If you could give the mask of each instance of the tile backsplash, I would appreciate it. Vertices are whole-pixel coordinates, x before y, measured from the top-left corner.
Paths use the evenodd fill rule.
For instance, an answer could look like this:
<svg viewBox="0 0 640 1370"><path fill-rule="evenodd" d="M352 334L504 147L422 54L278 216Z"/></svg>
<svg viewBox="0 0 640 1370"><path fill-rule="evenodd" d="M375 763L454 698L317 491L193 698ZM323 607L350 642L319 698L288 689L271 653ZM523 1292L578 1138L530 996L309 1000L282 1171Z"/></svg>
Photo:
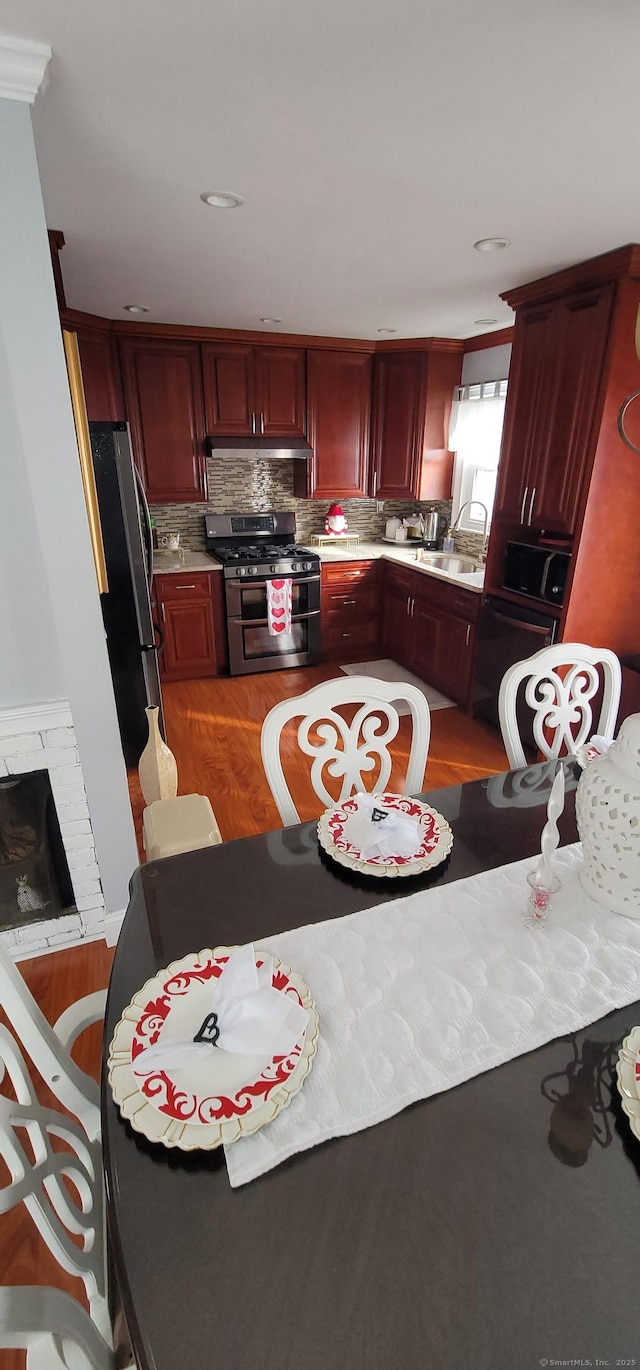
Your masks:
<svg viewBox="0 0 640 1370"><path fill-rule="evenodd" d="M268 460L234 456L211 456L207 459L209 503L157 505L151 507L159 536L175 531L180 533L182 544L192 550L204 551L204 513L261 512L269 510L294 511L296 516L296 536L303 544L312 534L324 532L324 522L328 501L296 499L293 492L295 459ZM421 510L435 508L449 520L451 512L451 501L435 501L417 502L385 501L383 511L378 513L373 499L340 500L351 532L358 532L363 540L377 540L383 533L386 520L394 515L404 517ZM459 535L466 542L479 544L481 540L472 534Z"/></svg>

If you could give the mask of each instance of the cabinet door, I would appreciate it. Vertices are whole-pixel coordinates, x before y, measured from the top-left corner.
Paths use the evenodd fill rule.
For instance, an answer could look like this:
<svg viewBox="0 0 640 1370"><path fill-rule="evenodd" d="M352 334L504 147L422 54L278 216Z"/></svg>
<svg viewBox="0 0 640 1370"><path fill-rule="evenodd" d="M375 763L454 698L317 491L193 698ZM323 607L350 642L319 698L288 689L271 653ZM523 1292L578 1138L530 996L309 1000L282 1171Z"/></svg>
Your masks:
<svg viewBox="0 0 640 1370"><path fill-rule="evenodd" d="M550 303L522 311L516 322L494 513L494 517L518 524L527 524L532 493L537 481L536 472L545 464L550 440L550 428L557 384L558 330L558 306Z"/></svg>
<svg viewBox="0 0 640 1370"><path fill-rule="evenodd" d="M462 705L467 704L470 689L475 645L475 625L469 621L452 616L444 620L440 643L441 670L438 683L441 690L447 697Z"/></svg>
<svg viewBox="0 0 640 1370"><path fill-rule="evenodd" d="M295 436L305 436L305 349L270 347L254 349L255 404L258 430L261 435L278 437Z"/></svg>
<svg viewBox="0 0 640 1370"><path fill-rule="evenodd" d="M355 352L331 351L308 351L307 358L308 437L314 453L309 462L309 481L307 489L309 497L326 500L337 498L362 497L367 494L367 484L371 367L371 355Z"/></svg>
<svg viewBox="0 0 640 1370"><path fill-rule="evenodd" d="M384 591L383 634L385 647L388 657L402 665L409 666L409 660L412 655L413 632L410 614L412 597L392 584L387 584Z"/></svg>
<svg viewBox="0 0 640 1370"><path fill-rule="evenodd" d="M411 667L421 679L441 689L442 665L442 633L444 621L442 616L432 605L417 596L412 603L413 633L413 657L410 663Z"/></svg>
<svg viewBox="0 0 640 1370"><path fill-rule="evenodd" d="M549 441L542 459L531 472L531 488L528 522L532 527L571 534L575 531L578 504L582 483L591 453L590 440L595 418L613 296L613 284L592 291L580 293L562 300L557 309L557 329L559 346L556 400Z"/></svg>
<svg viewBox="0 0 640 1370"><path fill-rule="evenodd" d="M213 615L210 601L186 601L180 602L168 602L164 604L163 625L165 640L162 676L167 679L184 679L200 676L215 675L216 671L213 632Z"/></svg>
<svg viewBox="0 0 640 1370"><path fill-rule="evenodd" d="M258 424L253 382L253 349L249 344L231 343L207 343L202 346L202 360L205 402L206 428L207 433L229 436L245 436L257 434Z"/></svg>
<svg viewBox="0 0 640 1370"><path fill-rule="evenodd" d="M109 422L118 422L126 419L117 349L112 335L107 331L85 328L76 328L88 421Z"/></svg>
<svg viewBox="0 0 640 1370"><path fill-rule="evenodd" d="M372 471L372 495L384 499L417 499L426 385L426 362L422 353L399 353L376 356L373 369Z"/></svg>
<svg viewBox="0 0 640 1370"><path fill-rule="evenodd" d="M195 502L206 500L206 472L204 446L203 403L199 345L191 343L122 338L119 342L127 410L135 459L141 473L148 499L152 503Z"/></svg>

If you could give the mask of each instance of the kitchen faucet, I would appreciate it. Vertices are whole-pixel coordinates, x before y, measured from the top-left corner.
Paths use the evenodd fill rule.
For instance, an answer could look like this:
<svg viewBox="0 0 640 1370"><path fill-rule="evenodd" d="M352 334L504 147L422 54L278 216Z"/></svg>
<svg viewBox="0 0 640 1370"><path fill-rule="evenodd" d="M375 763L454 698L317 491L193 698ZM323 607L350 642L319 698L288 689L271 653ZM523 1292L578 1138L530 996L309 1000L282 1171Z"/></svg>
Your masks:
<svg viewBox="0 0 640 1370"><path fill-rule="evenodd" d="M489 515L488 510L484 503L476 499L472 499L465 502L460 508L454 525L449 529L448 536L453 536L459 529L460 521L465 509L475 504L479 506L483 511L483 518L484 522L483 531L483 539L480 557L483 562L486 561L488 538L487 532L489 519Z"/></svg>

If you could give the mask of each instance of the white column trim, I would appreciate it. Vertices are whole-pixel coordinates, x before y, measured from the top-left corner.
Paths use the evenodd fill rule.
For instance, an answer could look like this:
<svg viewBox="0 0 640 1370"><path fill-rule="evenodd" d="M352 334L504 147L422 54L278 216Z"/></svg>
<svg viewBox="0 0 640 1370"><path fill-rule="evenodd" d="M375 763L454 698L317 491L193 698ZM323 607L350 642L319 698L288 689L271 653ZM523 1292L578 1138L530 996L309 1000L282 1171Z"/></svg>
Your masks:
<svg viewBox="0 0 640 1370"><path fill-rule="evenodd" d="M51 57L51 49L48 45L18 38L0 35L0 97L27 102L32 104L43 84L48 63Z"/></svg>

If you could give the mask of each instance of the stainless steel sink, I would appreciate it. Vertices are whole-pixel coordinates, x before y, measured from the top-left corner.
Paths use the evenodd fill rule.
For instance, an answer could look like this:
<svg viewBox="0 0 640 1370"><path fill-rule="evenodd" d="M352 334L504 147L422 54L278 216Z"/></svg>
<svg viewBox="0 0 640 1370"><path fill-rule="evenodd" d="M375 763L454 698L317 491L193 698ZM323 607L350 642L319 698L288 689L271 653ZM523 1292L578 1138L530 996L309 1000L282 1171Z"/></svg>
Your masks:
<svg viewBox="0 0 640 1370"><path fill-rule="evenodd" d="M452 574L471 575L483 567L474 558L452 553L444 553L430 552L419 548L416 554L416 560L437 570L445 571Z"/></svg>

